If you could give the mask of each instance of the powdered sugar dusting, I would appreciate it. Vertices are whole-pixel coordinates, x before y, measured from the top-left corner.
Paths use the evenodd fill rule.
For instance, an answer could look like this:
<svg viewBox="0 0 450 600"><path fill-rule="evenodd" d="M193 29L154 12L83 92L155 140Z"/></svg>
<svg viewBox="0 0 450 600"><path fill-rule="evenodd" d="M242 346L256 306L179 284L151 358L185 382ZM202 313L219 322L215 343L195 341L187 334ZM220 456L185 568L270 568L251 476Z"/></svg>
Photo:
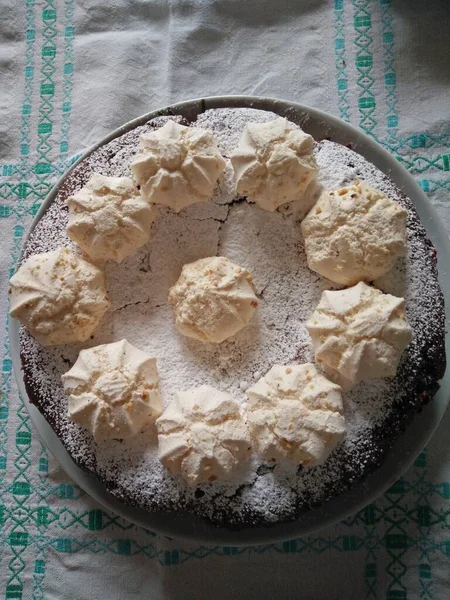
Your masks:
<svg viewBox="0 0 450 600"><path fill-rule="evenodd" d="M242 466L230 482L191 489L181 480L170 477L158 460L154 429L145 430L132 442L111 441L97 446L88 434L66 418L67 401L59 377L72 366L81 348L124 339L157 357L163 403L166 407L175 391L207 383L230 393L244 404L245 390L276 363L285 364L312 360L311 342L303 324L314 309L323 290L334 286L307 268L298 215L281 210L271 214L235 196L233 174L229 161L211 203L190 206L178 214L162 207L153 228L151 242L119 265L106 263L106 278L113 306L88 344L42 348L22 329L21 348L30 391L78 464L97 473L115 496L148 510L187 510L229 526L268 524L294 517L297 513L338 493L360 479L381 460L386 449L421 402L420 391L432 390L442 364L443 302L436 276L433 251L410 203L397 190L388 178L351 150L327 141L316 144L315 153L320 169L321 183L326 189L344 185L359 177L409 209L408 256L376 284L385 292L406 296L407 315L416 336L401 362L397 378L360 384L345 395L345 414L348 426L347 438L322 467L268 466L255 457ZM169 289L179 276L183 264L212 255L223 255L251 272L261 304L249 326L221 345L206 345L178 334L167 298ZM128 164L134 154L140 133L165 123L164 117L134 130L95 151L68 177L57 198L31 234L24 257L64 245L74 247L65 234L67 196L81 187L94 171L109 175L129 175ZM277 118L275 114L249 109L221 109L202 113L194 125L214 130L221 152L228 158L248 120L262 122Z"/></svg>

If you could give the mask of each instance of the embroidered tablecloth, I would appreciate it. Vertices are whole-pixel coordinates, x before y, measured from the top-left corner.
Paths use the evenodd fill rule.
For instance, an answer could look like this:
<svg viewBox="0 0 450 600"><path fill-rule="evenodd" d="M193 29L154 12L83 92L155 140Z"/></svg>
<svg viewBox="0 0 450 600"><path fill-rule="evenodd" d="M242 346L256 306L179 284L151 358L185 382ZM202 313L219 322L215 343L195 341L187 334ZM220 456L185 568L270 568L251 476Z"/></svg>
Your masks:
<svg viewBox="0 0 450 600"><path fill-rule="evenodd" d="M449 26L450 6L447 0L276 0L111 0L3 0L0 24L0 119L1 331L0 471L2 482L0 501L1 545L0 593L4 599L204 599L215 598L302 599L383 598L389 599L450 598L450 445L448 441L449 416L445 419L427 449L416 460L413 467L377 501L343 522L303 538L255 547L206 546L170 540L138 528L105 511L72 482L41 443L16 390L7 333L7 280L15 267L28 226L54 182L78 153L124 122L159 106L193 97L223 94L265 95L294 100L326 110L359 127L396 155L432 200L450 232Z"/></svg>

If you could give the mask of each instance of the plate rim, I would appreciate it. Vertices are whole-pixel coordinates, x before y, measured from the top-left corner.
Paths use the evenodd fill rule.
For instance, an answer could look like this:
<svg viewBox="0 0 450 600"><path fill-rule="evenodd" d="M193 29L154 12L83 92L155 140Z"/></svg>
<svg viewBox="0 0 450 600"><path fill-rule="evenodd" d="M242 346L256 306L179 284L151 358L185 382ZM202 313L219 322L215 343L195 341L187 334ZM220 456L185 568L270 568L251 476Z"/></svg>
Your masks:
<svg viewBox="0 0 450 600"><path fill-rule="evenodd" d="M18 387L32 422L43 442L73 481L102 506L139 526L165 536L190 542L238 546L277 542L307 534L343 520L379 497L406 471L430 439L445 413L450 397L450 364L446 369L439 391L428 405L413 420L399 437L381 466L352 488L321 506L312 509L295 520L281 523L271 526L233 530L214 526L206 520L187 513L151 513L126 504L113 497L96 477L76 465L45 418L29 400L24 384L20 354L18 321L9 317L9 336L13 368ZM326 124L335 141L344 136L352 148L389 176L394 182L412 201L426 230L438 253L438 279L445 298L450 297L450 280L445 264L450 265L450 240L435 208L409 172L385 149L361 130L333 115L309 106L276 98L239 95L198 98L171 104L144 114L122 125L85 150L62 175L51 189L34 218L23 241L19 263L30 235L55 198L60 187L70 173L91 153L116 138L155 117L179 111L195 116L211 108L251 108L270 111L286 117L293 116L307 129L316 123ZM450 314L446 303L446 355L450 355Z"/></svg>

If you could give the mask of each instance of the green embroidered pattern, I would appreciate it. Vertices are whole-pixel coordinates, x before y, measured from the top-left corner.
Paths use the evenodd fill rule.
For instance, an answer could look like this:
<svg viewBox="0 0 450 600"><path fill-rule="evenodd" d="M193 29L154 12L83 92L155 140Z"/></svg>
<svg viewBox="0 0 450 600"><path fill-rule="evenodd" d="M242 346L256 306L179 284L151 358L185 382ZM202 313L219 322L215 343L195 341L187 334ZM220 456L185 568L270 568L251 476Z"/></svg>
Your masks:
<svg viewBox="0 0 450 600"><path fill-rule="evenodd" d="M354 10L354 24L355 36L354 43L356 51L355 66L358 74L356 82L359 89L358 107L360 116L359 123L359 127L369 134L372 134L377 124L375 117L375 112L376 102L373 91L374 79L372 75L373 65L373 58L371 52L371 48L373 40L371 35L372 31L372 25L370 7L370 0L363 1L359 0L353 0Z"/></svg>
<svg viewBox="0 0 450 600"><path fill-rule="evenodd" d="M386 124L388 132L388 143L391 145L395 144L398 133L397 95L396 94L396 74L394 64L394 35L392 21L392 14L389 2L381 1L382 37L382 42L384 53L384 77L386 105Z"/></svg>
<svg viewBox="0 0 450 600"><path fill-rule="evenodd" d="M346 64L346 55L345 46L346 40L345 36L344 13L344 0L335 0L334 5L335 10L334 21L335 37L334 41L335 61L337 81L338 105L340 118L346 121L350 121L350 107L348 93L348 82Z"/></svg>

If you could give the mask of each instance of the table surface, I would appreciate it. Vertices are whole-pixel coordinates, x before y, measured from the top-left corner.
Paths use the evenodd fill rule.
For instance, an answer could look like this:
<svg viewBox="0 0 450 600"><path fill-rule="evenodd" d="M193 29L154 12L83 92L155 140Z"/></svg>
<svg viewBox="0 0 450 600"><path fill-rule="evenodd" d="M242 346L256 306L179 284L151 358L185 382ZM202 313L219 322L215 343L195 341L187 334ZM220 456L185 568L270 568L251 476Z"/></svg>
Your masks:
<svg viewBox="0 0 450 600"><path fill-rule="evenodd" d="M4 0L0 31L0 158L1 294L2 394L0 399L1 551L0 592L5 599L182 599L224 598L299 599L384 598L388 599L447 598L450 581L450 446L447 441L450 416L446 417L426 450L416 460L413 467L377 501L339 524L300 539L254 547L206 546L177 542L143 530L102 509L68 478L38 439L15 387L7 331L7 280L17 261L25 232L49 190L77 154L121 124L159 106L202 95L239 94L274 96L303 103L328 111L357 126L390 150L410 171L436 207L448 231L450 227L448 192L450 188L449 67L449 3L391 0L245 0L135 0L104 3L85 0Z"/></svg>

